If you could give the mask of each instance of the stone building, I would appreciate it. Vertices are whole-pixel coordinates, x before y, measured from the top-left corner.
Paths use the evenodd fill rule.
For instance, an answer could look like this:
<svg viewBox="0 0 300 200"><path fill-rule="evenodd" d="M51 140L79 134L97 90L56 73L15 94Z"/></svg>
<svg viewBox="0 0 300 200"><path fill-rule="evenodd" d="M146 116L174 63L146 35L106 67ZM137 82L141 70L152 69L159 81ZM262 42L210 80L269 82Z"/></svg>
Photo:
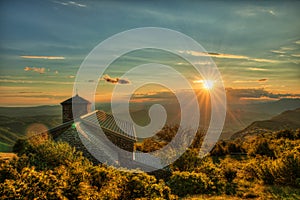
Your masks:
<svg viewBox="0 0 300 200"><path fill-rule="evenodd" d="M111 114L103 111L97 110L90 112L90 102L81 97L78 94L73 97L66 100L61 103L62 107L62 116L63 122L61 125L47 131L47 133L56 141L65 141L78 150L83 152L83 155L89 159L94 163L99 163L99 160L104 160L106 163L117 167L121 165L122 167L126 161L127 168L139 168L148 171L152 171L161 168L161 165L159 160L151 156L146 158L138 152L136 152L134 147L137 140L136 132L132 123L116 118ZM80 115L74 116L73 118L72 107L75 103L80 109ZM115 150L115 146L125 151L120 152Z"/></svg>
<svg viewBox="0 0 300 200"><path fill-rule="evenodd" d="M62 115L63 123L73 120L73 117L77 118L81 116L90 112L90 107L91 103L77 94L76 95L62 102L61 101L62 109ZM76 108L77 112L73 114L76 116L73 116L72 107L73 109L73 104L76 104Z"/></svg>

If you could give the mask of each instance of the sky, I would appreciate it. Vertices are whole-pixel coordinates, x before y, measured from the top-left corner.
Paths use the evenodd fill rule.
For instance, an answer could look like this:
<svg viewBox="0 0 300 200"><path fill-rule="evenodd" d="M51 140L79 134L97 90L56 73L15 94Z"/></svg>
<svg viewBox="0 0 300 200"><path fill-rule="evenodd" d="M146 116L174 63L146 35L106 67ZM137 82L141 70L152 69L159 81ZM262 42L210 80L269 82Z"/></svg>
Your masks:
<svg viewBox="0 0 300 200"><path fill-rule="evenodd" d="M228 95L237 100L277 100L281 98L295 98L300 96L300 22L300 1L176 1L98 1L36 0L20 1L1 0L0 5L0 106L18 106L55 105L72 95L74 82L79 68L83 61L93 48L106 39L114 35L127 30L144 27L159 27L178 31L190 37L203 46L217 66L221 74ZM96 101L108 101L113 88L117 85L124 87L133 83L132 79L137 78L140 82L145 78L145 74L154 74L150 66L144 73L131 78L119 78L127 71L139 64L145 64L151 62L159 62L173 67L187 78L194 89L203 89L203 77L196 76L192 67L181 58L175 55L157 50L146 49L129 53L115 60L107 71L105 76L99 80L96 96ZM164 96L167 89L160 86L151 85L137 90L139 99L150 99L154 96ZM201 52L188 51L188 55L201 56ZM160 74L162 79L168 76Z"/></svg>

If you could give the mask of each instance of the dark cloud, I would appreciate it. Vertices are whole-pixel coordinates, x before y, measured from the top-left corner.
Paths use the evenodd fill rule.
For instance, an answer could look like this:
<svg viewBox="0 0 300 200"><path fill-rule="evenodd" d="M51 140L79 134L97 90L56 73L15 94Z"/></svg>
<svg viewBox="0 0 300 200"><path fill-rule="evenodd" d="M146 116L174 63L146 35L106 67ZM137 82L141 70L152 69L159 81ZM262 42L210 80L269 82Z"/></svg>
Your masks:
<svg viewBox="0 0 300 200"><path fill-rule="evenodd" d="M226 90L228 99L229 98L260 98L264 97L278 99L278 98L293 97L300 97L300 94L282 93L277 93L277 94L267 91L264 89L239 89L227 88Z"/></svg>
<svg viewBox="0 0 300 200"><path fill-rule="evenodd" d="M130 84L130 81L126 79L121 79L117 77L115 78L113 78L106 74L106 75L103 76L103 79L107 82L115 84Z"/></svg>
<svg viewBox="0 0 300 200"><path fill-rule="evenodd" d="M18 93L22 94L26 94L39 93L43 93L41 92L37 92L33 91L29 92L22 92L24 91Z"/></svg>
<svg viewBox="0 0 300 200"><path fill-rule="evenodd" d="M262 79L257 80L260 82L264 82L268 80L269 79L264 78Z"/></svg>
<svg viewBox="0 0 300 200"><path fill-rule="evenodd" d="M26 66L24 69L24 71L33 71L41 74L45 73L45 68L41 68L33 67Z"/></svg>

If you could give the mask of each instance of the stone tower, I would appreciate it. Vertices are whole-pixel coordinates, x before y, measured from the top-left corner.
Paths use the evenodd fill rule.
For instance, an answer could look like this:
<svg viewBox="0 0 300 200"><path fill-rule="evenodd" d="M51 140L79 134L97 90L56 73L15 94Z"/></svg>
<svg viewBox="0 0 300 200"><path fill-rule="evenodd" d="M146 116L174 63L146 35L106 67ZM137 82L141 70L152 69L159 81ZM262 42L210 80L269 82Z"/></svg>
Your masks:
<svg viewBox="0 0 300 200"><path fill-rule="evenodd" d="M63 123L70 121L74 119L74 117L77 118L90 112L90 102L76 94L76 95L62 102L61 101L62 109L62 117ZM76 111L76 116L73 116L72 108L72 104L75 104L77 112Z"/></svg>

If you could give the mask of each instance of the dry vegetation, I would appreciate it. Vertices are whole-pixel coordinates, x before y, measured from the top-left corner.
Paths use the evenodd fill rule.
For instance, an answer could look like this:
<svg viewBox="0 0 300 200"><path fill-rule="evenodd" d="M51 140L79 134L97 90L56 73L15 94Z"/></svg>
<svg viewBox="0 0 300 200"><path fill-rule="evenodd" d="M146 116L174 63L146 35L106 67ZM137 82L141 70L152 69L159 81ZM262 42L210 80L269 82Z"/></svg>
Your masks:
<svg viewBox="0 0 300 200"><path fill-rule="evenodd" d="M166 168L163 176L158 175L154 176L145 173L123 172L113 168L102 165L95 166L78 152L67 144L48 141L38 145L30 144L26 142L18 143L19 148L15 148L19 157L1 161L0 174L0 199L7 199L140 199L249 199L300 199L300 130L294 131L285 130L277 132L272 132L254 136L241 140L219 142L212 151L210 156L201 159L197 156L199 151L196 143L174 163ZM164 145L174 134L176 128L167 128L157 136L139 145L140 150L147 151L156 149L158 145Z"/></svg>

